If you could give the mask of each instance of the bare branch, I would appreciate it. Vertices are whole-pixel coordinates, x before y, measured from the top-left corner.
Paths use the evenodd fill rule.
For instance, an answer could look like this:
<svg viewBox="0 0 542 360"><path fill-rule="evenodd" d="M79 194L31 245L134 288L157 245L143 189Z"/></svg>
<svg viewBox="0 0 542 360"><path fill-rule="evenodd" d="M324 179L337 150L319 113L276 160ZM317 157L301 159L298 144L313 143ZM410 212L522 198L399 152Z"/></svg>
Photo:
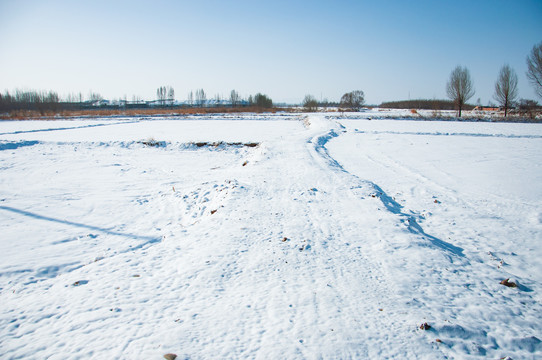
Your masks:
<svg viewBox="0 0 542 360"><path fill-rule="evenodd" d="M530 54L527 58L527 65L528 69L526 74L529 80L535 89L537 95L542 98L542 43L534 46Z"/></svg>

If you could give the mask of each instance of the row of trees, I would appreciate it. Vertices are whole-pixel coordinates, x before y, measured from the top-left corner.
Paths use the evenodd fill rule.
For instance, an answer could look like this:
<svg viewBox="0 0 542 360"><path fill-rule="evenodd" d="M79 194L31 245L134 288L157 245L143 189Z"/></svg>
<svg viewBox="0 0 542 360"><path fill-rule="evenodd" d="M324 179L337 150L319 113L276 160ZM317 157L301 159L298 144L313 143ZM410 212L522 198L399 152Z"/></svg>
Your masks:
<svg viewBox="0 0 542 360"><path fill-rule="evenodd" d="M70 94L62 100L57 93L52 91L21 90L17 89L11 93L7 91L0 93L0 112L8 112L20 110L26 110L39 111L42 115L46 112L52 112L63 109L76 110L93 108L95 105L109 107L127 106L132 107L145 107L150 106L150 103L143 101L142 98L134 96L131 103L126 98L111 102L107 101L102 102L103 98L99 93L91 92L87 97L83 97L82 93L74 94ZM232 90L229 99L221 99L220 95L216 95L213 99L215 102L214 106L226 105L234 107L243 106L254 106L262 108L273 108L273 101L267 95L259 93L253 96L251 95L247 98L243 98L236 90ZM175 99L175 90L170 86L162 86L156 89L156 94L157 100L153 103L163 106L170 106L174 105ZM190 106L203 106L207 104L207 95L203 89L199 89L194 92L189 92L187 103Z"/></svg>
<svg viewBox="0 0 542 360"><path fill-rule="evenodd" d="M60 99L57 93L52 91L29 91L15 90L11 95L7 90L4 94L0 94L0 111L27 110L34 110L39 111L42 115L47 111L56 111L59 106Z"/></svg>
<svg viewBox="0 0 542 360"><path fill-rule="evenodd" d="M365 102L364 96L364 92L361 90L354 90L354 91L346 93L342 96L339 104L338 105L341 110L346 111L359 111L363 106ZM313 95L307 94L302 103L302 104L306 112L312 112L317 111L319 106L329 106L330 103L326 100L325 102L319 103Z"/></svg>
<svg viewBox="0 0 542 360"><path fill-rule="evenodd" d="M468 100L474 96L475 92L472 80L469 71L466 67L458 66L450 73L450 78L446 86L447 96L452 99L459 111L459 117L461 117L461 112ZM505 111L505 118L508 114L508 111L516 102L518 94L517 83L518 85L518 77L514 70L507 64L501 67L495 86L494 98ZM538 96L542 98L542 43L534 46L531 52L527 57L527 77L533 86Z"/></svg>
<svg viewBox="0 0 542 360"><path fill-rule="evenodd" d="M425 109L438 111L445 110L454 110L455 106L454 102L449 100L431 99L416 99L412 100L406 100L383 102L378 106L383 108L402 109ZM466 105L465 109L471 109L475 106L470 105Z"/></svg>
<svg viewBox="0 0 542 360"><path fill-rule="evenodd" d="M263 108L269 108L273 107L273 103L271 99L266 95L259 93L253 96L251 94L247 99L243 99L239 93L235 90L231 90L230 94L229 99L222 99L219 94L215 95L214 99L218 105L222 100L229 101L232 107L237 107L242 105L255 106ZM190 105L203 106L207 101L207 95L203 89L199 89L194 92L192 90L188 95L187 103Z"/></svg>
<svg viewBox="0 0 542 360"><path fill-rule="evenodd" d="M531 109L536 106L536 101L521 99L518 103L518 77L514 70L507 64L501 67L495 86L493 97L504 110L506 117L510 108L516 105L522 110ZM458 110L459 118L462 114L462 110L467 106L467 101L473 97L475 93L473 82L469 71L466 67L458 66L451 72L449 80L446 85L446 94L452 101L453 106ZM534 46L527 58L527 77L531 83L535 88L537 95L542 98L542 43ZM341 98L339 107L344 110L357 111L364 105L364 94L362 90L357 90L344 94ZM319 104L313 95L306 95L302 103L305 111L317 111ZM438 110L446 109L450 107L450 103L445 101L427 100L419 100L424 103L422 107L426 107L430 104L431 108ZM400 102L389 103L392 107L396 107ZM410 106L412 101L408 101Z"/></svg>
<svg viewBox="0 0 542 360"><path fill-rule="evenodd" d="M167 103L166 102L171 104L174 102L175 98L175 94L174 89L170 86L162 86L158 88L156 92L158 101L161 105L165 105Z"/></svg>
<svg viewBox="0 0 542 360"><path fill-rule="evenodd" d="M6 92L0 95L0 111L23 110L38 110L42 114L46 111L56 111L59 107L60 99L57 93L52 91L25 91L17 90L12 94ZM518 78L516 72L506 63L501 68L495 86L493 97L504 110L506 117L510 108L516 105L527 107L533 104L528 99L517 103L518 91ZM462 66L458 66L452 70L446 86L446 94L452 101L460 117L469 99L473 97L475 93L473 82L468 69ZM527 77L535 89L536 94L542 98L542 43L534 46L531 52L527 57ZM232 90L228 100L233 107L245 104L262 108L271 108L273 104L272 100L266 95L258 93L254 96L250 95L245 101L236 90ZM357 111L365 104L364 92L360 90L354 90L343 95L338 106L343 110ZM161 86L155 91L159 104L164 105L168 104L173 105L175 98L175 90L170 86ZM202 88L194 92L191 91L188 96L188 105L203 106L207 101L207 95ZM326 101L320 104L313 95L306 95L302 104L306 111L316 111L318 107L333 104ZM82 94L68 96L67 103L77 103L82 104L83 100ZM102 100L101 95L92 92L89 96L90 101ZM219 105L222 99L217 94L215 99Z"/></svg>

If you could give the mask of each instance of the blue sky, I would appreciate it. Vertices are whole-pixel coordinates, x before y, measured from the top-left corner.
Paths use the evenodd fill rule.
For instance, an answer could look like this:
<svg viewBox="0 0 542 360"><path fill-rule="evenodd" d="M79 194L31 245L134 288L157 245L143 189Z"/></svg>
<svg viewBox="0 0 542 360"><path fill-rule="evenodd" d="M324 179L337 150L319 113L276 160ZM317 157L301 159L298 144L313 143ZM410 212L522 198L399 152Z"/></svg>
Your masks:
<svg viewBox="0 0 542 360"><path fill-rule="evenodd" d="M476 91L472 104L479 98L484 105L493 98L494 84L501 66L508 62L519 76L519 97L537 99L525 75L525 60L534 45L542 42L542 1L501 0L485 1L281 1L214 1L210 0L192 1L58 1L0 0L0 90L27 89L54 90L61 94L98 92L106 98L131 98L135 95L148 99L155 98L157 86L168 85L174 87L177 99L185 99L189 91L203 88L210 98L218 94L227 97L233 88L244 96L258 92L266 93L276 102L300 102L306 94L337 101L344 92L360 89L365 91L367 103L377 104L383 101L420 98L445 98L445 85L451 71L458 64L470 69Z"/></svg>

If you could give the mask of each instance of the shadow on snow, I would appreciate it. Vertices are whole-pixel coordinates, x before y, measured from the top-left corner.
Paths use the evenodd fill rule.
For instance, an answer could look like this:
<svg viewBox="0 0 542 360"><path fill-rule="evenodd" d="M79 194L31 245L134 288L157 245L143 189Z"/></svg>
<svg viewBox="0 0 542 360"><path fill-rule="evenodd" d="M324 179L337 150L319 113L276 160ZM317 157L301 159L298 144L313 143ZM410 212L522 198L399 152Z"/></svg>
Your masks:
<svg viewBox="0 0 542 360"><path fill-rule="evenodd" d="M145 236L119 232L91 225L54 218L23 210L22 210L7 206L0 206L0 210L3 210L18 214L32 218L40 220L48 221L76 227L88 229L101 232L110 235L119 236L139 240L143 240L146 242L132 249L136 249L148 244L159 242L160 240L159 238L150 236Z"/></svg>

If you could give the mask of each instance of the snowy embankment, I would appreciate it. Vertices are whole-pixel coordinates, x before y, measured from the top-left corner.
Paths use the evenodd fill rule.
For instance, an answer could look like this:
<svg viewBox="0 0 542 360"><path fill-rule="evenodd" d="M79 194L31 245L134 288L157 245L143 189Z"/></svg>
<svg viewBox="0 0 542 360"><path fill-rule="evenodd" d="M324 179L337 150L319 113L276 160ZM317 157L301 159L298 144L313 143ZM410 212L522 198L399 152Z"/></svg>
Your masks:
<svg viewBox="0 0 542 360"><path fill-rule="evenodd" d="M278 116L260 122L255 115L239 120L182 120L124 119L89 121L0 123L0 358L93 358L160 359L164 353L175 353L180 358L496 358L533 359L541 356L542 226L542 125L349 120L318 114L306 118ZM520 285L513 289L498 283L506 277ZM153 137L161 146L146 146L141 142ZM196 143L224 142L219 147L190 145ZM426 331L419 328L425 322L432 327ZM261 143L258 147L242 146L248 143Z"/></svg>

